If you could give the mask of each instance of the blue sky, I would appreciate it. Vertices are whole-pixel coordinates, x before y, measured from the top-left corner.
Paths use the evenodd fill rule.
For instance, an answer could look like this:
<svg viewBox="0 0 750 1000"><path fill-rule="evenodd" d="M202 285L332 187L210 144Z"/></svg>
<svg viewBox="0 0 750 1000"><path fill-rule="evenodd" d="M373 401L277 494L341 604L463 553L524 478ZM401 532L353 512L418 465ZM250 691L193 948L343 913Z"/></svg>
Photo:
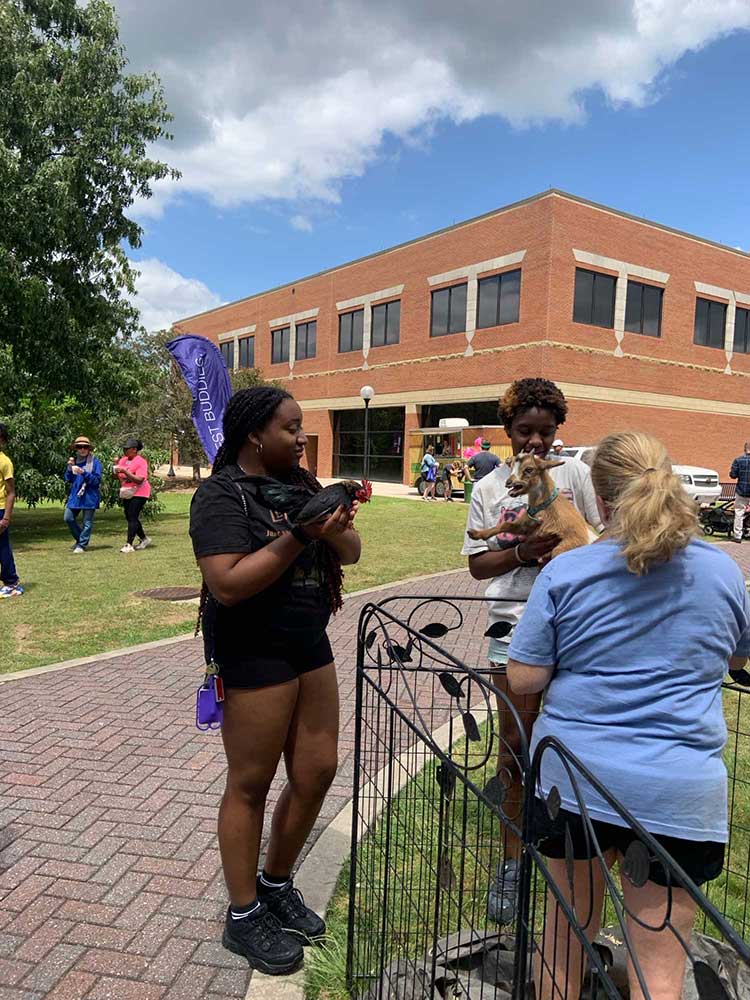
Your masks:
<svg viewBox="0 0 750 1000"><path fill-rule="evenodd" d="M497 102L495 89L504 81L466 80L456 58L441 100L416 101L407 114L395 103L396 121L358 104L348 88L330 98L331 78L313 68L298 81L309 95L320 87L327 129L312 129L298 149L296 135L308 127L294 108L286 132L282 114L267 137L269 100L248 77L224 126L212 111L212 125L189 123L177 107L175 147L161 151L185 170L186 183L157 194L154 204L140 209L145 232L143 247L131 256L144 267L139 301L145 323L151 326L356 258L530 195L551 186L730 245L750 249L750 203L746 195L750 164L747 99L750 83L750 2L734 3L737 29L717 39L699 38L706 22L696 25L692 46L653 52L664 24L652 27L641 72L607 74L607 45L613 46L615 67L621 45L641 45L642 28L632 43L624 4L622 22L605 26L609 34L595 58L601 66L582 87L574 50L555 55L552 79L540 84L541 99L534 92L535 80L510 79L511 101ZM257 141L264 161L242 173L248 148L231 144ZM354 90L371 84L340 66ZM355 132L364 121L359 144L348 142L345 131ZM224 187L211 176L214 168L226 172ZM427 93L440 70L429 65ZM237 123L236 138L215 137ZM423 79L404 80L419 94ZM665 18L674 15L675 4L666 0ZM639 63L631 48L623 64ZM123 34L128 44L128 16L123 17ZM166 76L167 99L175 84ZM369 114L378 121L368 133ZM141 0L131 0L131 13Z"/></svg>

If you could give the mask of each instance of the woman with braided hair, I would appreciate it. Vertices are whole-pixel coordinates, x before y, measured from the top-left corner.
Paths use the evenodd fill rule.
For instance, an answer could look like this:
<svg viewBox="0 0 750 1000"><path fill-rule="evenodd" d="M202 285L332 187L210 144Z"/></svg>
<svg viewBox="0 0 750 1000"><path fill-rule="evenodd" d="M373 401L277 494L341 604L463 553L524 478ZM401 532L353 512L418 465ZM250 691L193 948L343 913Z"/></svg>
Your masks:
<svg viewBox="0 0 750 1000"><path fill-rule="evenodd" d="M338 692L333 654L325 631L330 617L341 605L342 565L358 562L362 543L353 526L357 504L349 511L341 507L322 522L292 528L285 514L269 509L259 488L274 480L319 492L321 484L299 465L306 445L301 408L288 392L271 386L238 391L231 399L224 418L224 442L217 455L211 477L198 488L191 505L190 534L204 582L200 609L207 659L216 663L225 688L223 739L228 764L227 783L219 814L219 844L230 901L223 936L224 947L247 958L251 967L270 974L287 974L301 964L303 945L325 933L325 923L306 906L292 879L294 865L319 813L337 766ZM275 808L264 869L257 875L266 798L282 754L288 779Z"/></svg>

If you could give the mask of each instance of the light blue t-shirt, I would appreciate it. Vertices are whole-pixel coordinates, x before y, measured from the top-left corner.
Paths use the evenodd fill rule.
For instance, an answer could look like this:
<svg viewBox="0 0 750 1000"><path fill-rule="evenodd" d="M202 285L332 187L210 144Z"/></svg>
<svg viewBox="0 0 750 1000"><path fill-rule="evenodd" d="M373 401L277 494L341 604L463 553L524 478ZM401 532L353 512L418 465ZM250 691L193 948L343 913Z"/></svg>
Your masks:
<svg viewBox="0 0 750 1000"><path fill-rule="evenodd" d="M538 576L508 652L518 662L541 666L557 665L532 736L532 753L545 735L557 737L650 832L692 840L727 842L727 774L721 757L726 737L721 688L730 655L750 656L750 607L740 569L719 547L695 540L669 562L654 567L640 577L628 571L617 542L603 541L557 556ZM575 794L558 755L549 748L542 757L542 788L545 794L556 785L565 808L578 812ZM625 825L587 782L578 783L593 819Z"/></svg>

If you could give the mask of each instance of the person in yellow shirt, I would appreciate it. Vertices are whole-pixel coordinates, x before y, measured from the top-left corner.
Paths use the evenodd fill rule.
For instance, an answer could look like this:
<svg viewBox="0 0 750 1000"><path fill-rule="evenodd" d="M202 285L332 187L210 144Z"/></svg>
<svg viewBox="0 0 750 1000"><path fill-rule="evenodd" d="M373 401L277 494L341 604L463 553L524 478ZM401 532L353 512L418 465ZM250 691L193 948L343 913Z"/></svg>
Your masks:
<svg viewBox="0 0 750 1000"><path fill-rule="evenodd" d="M11 547L9 527L16 496L15 492L13 464L5 452L8 437L7 426L0 422L0 583L0 599L19 596L25 592L20 584Z"/></svg>

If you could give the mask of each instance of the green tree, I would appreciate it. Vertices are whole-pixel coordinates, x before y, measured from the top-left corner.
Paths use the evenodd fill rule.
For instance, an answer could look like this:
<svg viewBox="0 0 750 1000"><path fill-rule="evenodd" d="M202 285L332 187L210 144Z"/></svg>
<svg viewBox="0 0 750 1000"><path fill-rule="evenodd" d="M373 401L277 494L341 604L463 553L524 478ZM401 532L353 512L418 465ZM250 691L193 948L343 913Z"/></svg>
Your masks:
<svg viewBox="0 0 750 1000"><path fill-rule="evenodd" d="M105 0L0 0L0 317L0 360L3 364L2 411L12 421L19 420L41 439L60 439L72 422L79 432L137 401L142 383L141 361L130 345L139 328L138 314L129 299L135 276L124 249L139 247L143 230L126 214L136 200L151 197L153 181L178 174L146 152L153 142L170 137L165 129L170 117L156 76L126 74L126 55L119 41L115 12ZM42 490L59 456L39 447L27 472Z"/></svg>

